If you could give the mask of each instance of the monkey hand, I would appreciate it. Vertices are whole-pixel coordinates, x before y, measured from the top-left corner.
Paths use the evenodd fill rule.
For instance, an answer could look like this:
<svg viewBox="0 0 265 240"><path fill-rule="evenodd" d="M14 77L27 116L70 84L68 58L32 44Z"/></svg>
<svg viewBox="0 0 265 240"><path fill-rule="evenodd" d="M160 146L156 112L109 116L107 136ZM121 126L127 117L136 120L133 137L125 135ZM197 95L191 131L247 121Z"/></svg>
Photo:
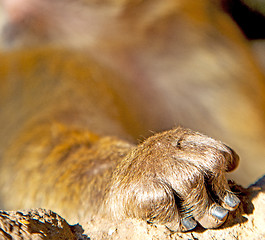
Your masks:
<svg viewBox="0 0 265 240"><path fill-rule="evenodd" d="M162 224L173 231L187 231L193 229L199 223L205 228L215 228L224 223L228 215L229 210L235 210L241 201L231 192L225 176L226 172L231 171L237 167L239 160L238 155L230 148L221 142L208 137L188 129L178 128L155 135L147 139L140 145L133 149L117 166L113 174L109 189L106 196L105 204L111 216L116 219L121 219L125 217L139 218L152 223Z"/></svg>

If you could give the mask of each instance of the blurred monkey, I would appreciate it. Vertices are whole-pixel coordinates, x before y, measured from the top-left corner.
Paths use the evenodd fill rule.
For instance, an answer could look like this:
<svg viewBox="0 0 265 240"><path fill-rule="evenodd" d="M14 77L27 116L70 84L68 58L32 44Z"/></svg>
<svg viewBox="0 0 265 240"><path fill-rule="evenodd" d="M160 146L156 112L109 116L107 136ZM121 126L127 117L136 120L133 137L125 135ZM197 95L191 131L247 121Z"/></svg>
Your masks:
<svg viewBox="0 0 265 240"><path fill-rule="evenodd" d="M2 159L1 180L3 185L10 182L3 194L3 202L10 202L10 206L15 206L7 193L10 186L24 199L42 199L38 183L43 183L41 176L41 162L34 159L46 159L48 176L56 171L61 162L65 163L71 161L69 171L77 168L83 169L82 165L75 165L74 146L79 145L93 146L88 152L90 159L101 159L96 163L92 162L88 172L94 176L89 185L90 191L84 195L84 199L74 200L75 192L79 194L85 172L71 182L71 173L62 176L70 181L72 199L62 205L72 204L76 207L93 193L97 203L97 191L118 194L113 186L122 186L113 178L109 187L103 191L103 183L96 179L104 177L110 180L112 171L102 171L106 168L111 168L120 180L132 175L141 176L141 168L134 172L127 171L130 167L120 159L128 155L129 162L138 159L134 153L146 154L145 149L155 149L145 143L153 144L152 137L130 153L132 146L113 138L97 141L103 136L114 136L127 141L136 142L138 138L151 136L150 130L156 132L169 129L179 125L199 131L223 141L238 152L242 160L238 170L233 177L241 184L247 186L265 173L265 140L265 90L264 76L243 33L227 12L223 1L202 0L198 1L184 0L148 1L116 0L88 1L2 0L2 9L4 16L2 20L0 67L0 111L1 137L0 142ZM199 155L211 152L208 148L214 148L219 160L225 158L229 163L218 163L211 172L218 180L213 184L215 189L223 189L218 197L227 204L225 192L227 188L222 173L233 169L238 161L235 152L226 146L188 130L161 135L167 139L179 139L184 133L186 144L190 147L183 158L189 159L191 153ZM210 220L201 215L203 207L210 209L207 204L197 211L195 219L206 227L216 227L225 221L226 211L216 226ZM159 222L166 222L171 229L180 229L179 225L171 227L177 217L173 213L169 219L162 214ZM21 179L32 182L31 193L22 193ZM134 209L127 216L140 216L144 219L152 218L153 214L143 216ZM105 161L113 158L111 150L119 161L117 166ZM115 207L115 199L106 197L104 203ZM47 206L58 206L58 203L51 203L56 197L45 199ZM190 205L195 205L196 201L184 195ZM164 143L162 139L163 150L167 153L168 142ZM19 173L17 178L9 174L15 169ZM31 207L31 201L24 200L24 206ZM203 164L202 171L207 175L209 170ZM188 222L183 229L188 229L194 222ZM52 187L55 179L51 177L48 181ZM79 129L86 129L84 139ZM131 186L142 178L139 177L129 184ZM66 192L68 188L62 185L61 192ZM235 199L234 206L226 209L234 209L238 203ZM154 168L158 170L164 168L157 164ZM181 189L186 192L189 188L184 185ZM201 192L201 200L208 199ZM180 172L189 169L182 166ZM197 185L203 180L194 180ZM57 164L49 165L53 160Z"/></svg>

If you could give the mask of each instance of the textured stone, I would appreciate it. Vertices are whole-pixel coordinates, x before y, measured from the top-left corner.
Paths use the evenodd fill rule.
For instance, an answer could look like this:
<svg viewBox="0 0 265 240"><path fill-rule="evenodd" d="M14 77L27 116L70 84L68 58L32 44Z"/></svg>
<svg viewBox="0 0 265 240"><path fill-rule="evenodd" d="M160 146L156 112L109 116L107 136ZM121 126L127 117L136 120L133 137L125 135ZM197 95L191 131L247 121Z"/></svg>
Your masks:
<svg viewBox="0 0 265 240"><path fill-rule="evenodd" d="M229 240L260 240L265 239L265 176L255 184L246 189L244 189L236 185L232 186L233 191L236 192L241 201L239 208L234 212L230 212L226 223L218 229L210 229L206 230L199 226L192 231L184 233L174 233L162 226L152 225L142 221L134 219L127 219L127 221L111 223L101 219L92 219L79 225L70 226L65 220L55 213L49 210L39 209L24 211L0 211L0 239L6 240L7 239L47 239L54 240L67 239L71 240L74 239L85 240L92 239L135 240L144 239L157 240L155 239L172 240L209 240L207 239L218 240L222 239ZM85 234L82 233L84 228Z"/></svg>

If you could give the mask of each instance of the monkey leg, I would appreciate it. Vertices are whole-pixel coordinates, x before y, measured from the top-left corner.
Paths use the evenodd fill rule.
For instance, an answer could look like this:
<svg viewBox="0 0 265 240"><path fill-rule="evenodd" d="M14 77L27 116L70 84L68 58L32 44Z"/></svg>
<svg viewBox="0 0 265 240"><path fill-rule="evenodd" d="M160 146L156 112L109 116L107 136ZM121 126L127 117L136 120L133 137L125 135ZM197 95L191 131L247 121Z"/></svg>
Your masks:
<svg viewBox="0 0 265 240"><path fill-rule="evenodd" d="M154 223L165 224L170 230L177 231L181 230L184 231L193 229L198 222L205 228L216 228L226 221L228 210L235 210L241 201L231 192L225 177L225 173L234 169L238 164L239 158L234 151L219 141L213 139L187 129L178 128L173 130L157 134L149 138L129 153L119 164L113 174L109 189L104 203L106 211L110 211L110 213L114 218L133 217L140 218Z"/></svg>
<svg viewBox="0 0 265 240"><path fill-rule="evenodd" d="M130 149L133 145L113 137L101 137L88 131L78 129L55 122L37 122L25 128L12 143L6 151L1 161L0 176L0 196L1 208L7 210L29 209L40 207L53 210L71 222L80 221L97 214L99 207L103 201L103 197L105 189L108 184L111 174L117 163Z"/></svg>
<svg viewBox="0 0 265 240"><path fill-rule="evenodd" d="M130 217L142 219L146 221L165 225L172 231L186 231L194 228L198 221L204 228L215 228L225 222L229 210L236 209L240 201L230 190L225 177L225 173L232 170L238 165L239 159L234 151L222 143L188 129L179 128L154 135L137 146L113 137L101 137L86 131L75 130L60 124L38 124L35 128L31 127L18 138L9 149L2 160L0 174L1 200L6 209L33 208L41 207L55 211L71 221L82 220L92 216L101 216L119 220Z"/></svg>

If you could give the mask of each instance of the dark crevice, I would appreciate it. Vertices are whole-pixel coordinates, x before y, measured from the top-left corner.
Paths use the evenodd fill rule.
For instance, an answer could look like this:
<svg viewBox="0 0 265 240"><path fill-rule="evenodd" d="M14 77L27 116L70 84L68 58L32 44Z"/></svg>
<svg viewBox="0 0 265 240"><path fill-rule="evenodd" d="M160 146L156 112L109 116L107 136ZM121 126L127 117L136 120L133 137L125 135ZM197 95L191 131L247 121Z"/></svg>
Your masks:
<svg viewBox="0 0 265 240"><path fill-rule="evenodd" d="M246 37L251 40L258 39L264 39L265 37L265 17L262 13L257 10L251 9L249 5L248 7L242 0L222 0L223 7L225 11L229 13L242 30Z"/></svg>

